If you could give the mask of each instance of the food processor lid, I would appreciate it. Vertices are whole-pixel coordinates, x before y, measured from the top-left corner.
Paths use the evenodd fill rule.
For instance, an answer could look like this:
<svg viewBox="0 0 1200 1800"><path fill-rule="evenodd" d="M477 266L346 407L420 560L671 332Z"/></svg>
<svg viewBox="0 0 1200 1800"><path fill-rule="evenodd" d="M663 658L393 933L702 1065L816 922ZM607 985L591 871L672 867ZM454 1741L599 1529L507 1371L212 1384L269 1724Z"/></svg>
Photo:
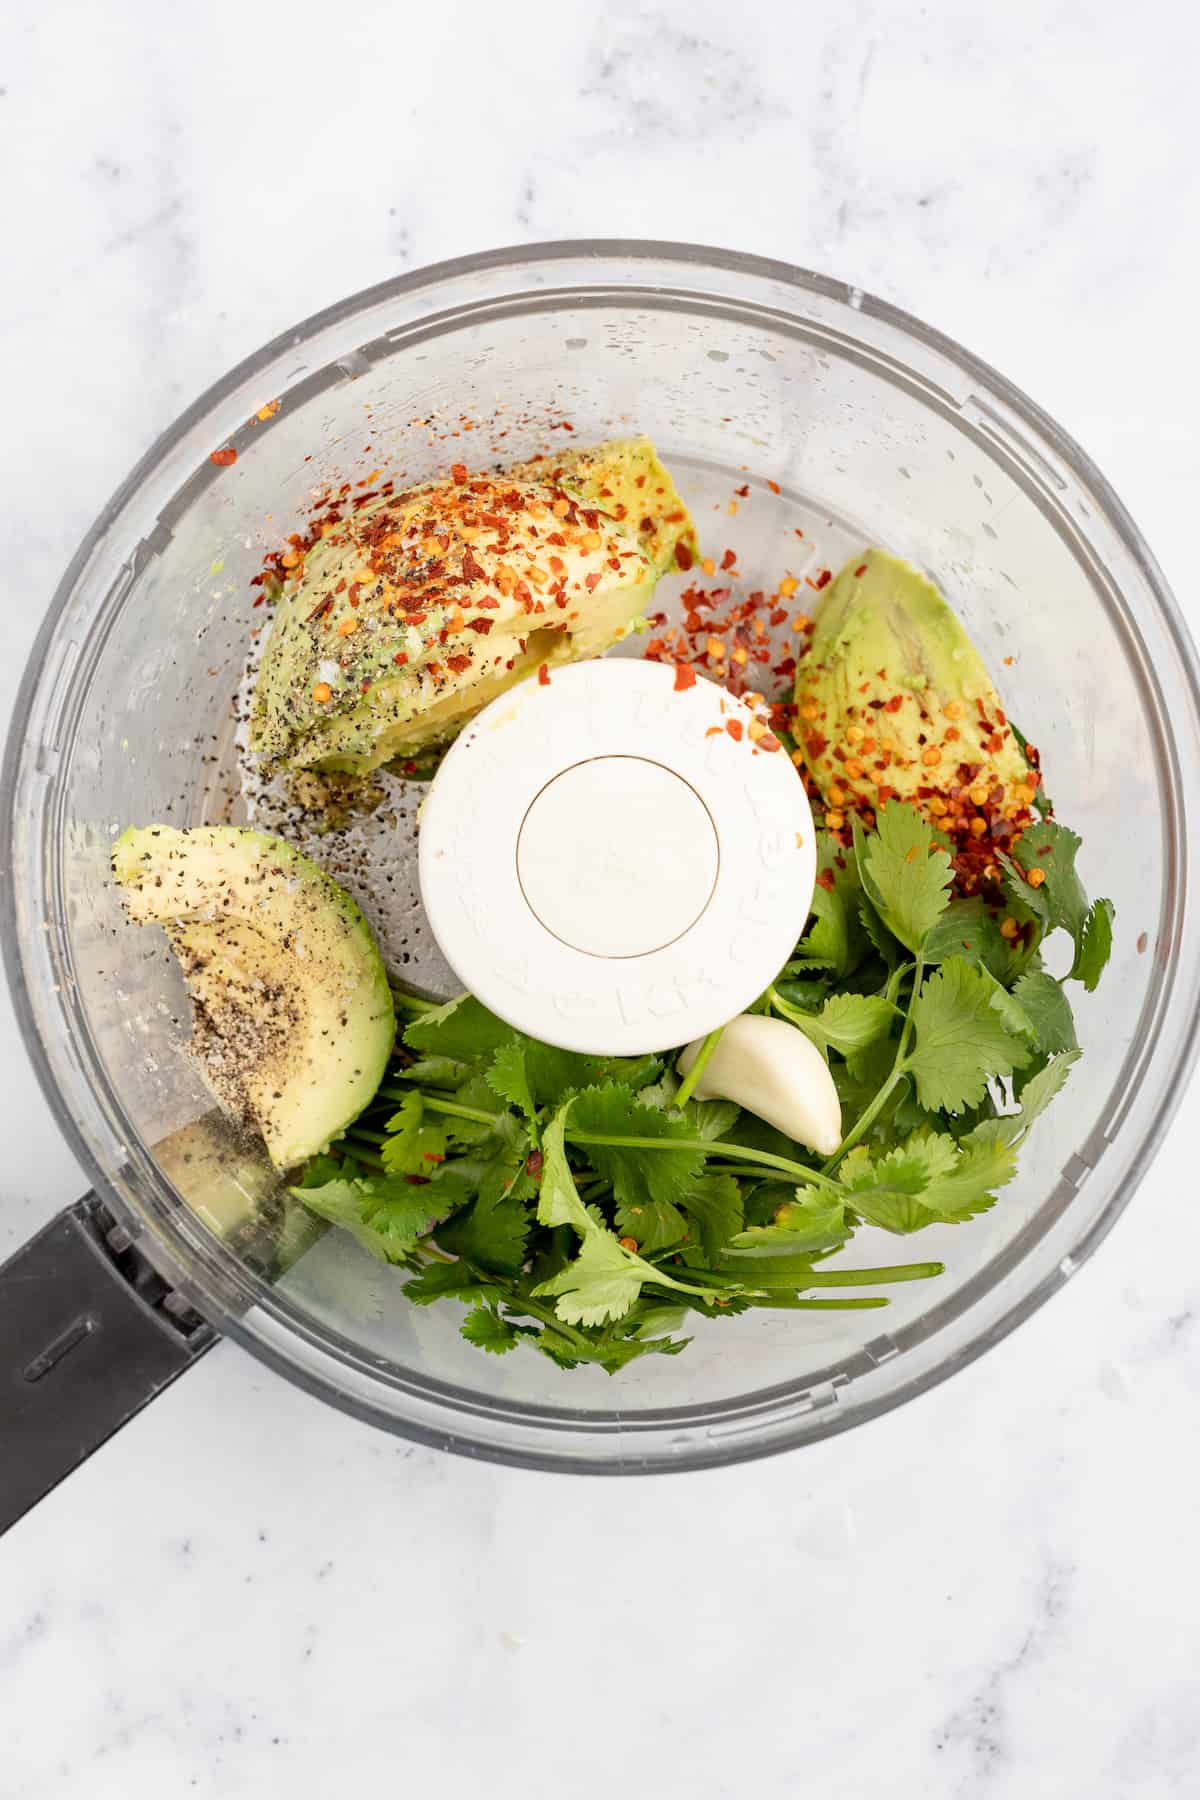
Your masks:
<svg viewBox="0 0 1200 1800"><path fill-rule="evenodd" d="M466 987L516 1029L560 1047L595 1054L639 1054L689 1042L743 1012L773 980L804 928L816 879L815 833L804 787L792 762L750 706L704 678L688 682L671 666L620 657L543 670L492 702L469 724L447 754L425 800L420 825L419 868L423 906L444 956Z"/></svg>

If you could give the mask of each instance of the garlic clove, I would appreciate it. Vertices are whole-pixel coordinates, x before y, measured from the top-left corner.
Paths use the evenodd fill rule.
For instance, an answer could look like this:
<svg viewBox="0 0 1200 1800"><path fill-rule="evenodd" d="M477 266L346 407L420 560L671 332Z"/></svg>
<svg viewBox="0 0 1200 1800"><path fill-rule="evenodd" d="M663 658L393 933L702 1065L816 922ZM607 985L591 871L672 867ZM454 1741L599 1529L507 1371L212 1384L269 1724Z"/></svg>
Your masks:
<svg viewBox="0 0 1200 1800"><path fill-rule="evenodd" d="M723 1098L734 1102L822 1156L832 1155L841 1141L841 1108L836 1086L821 1053L802 1031L783 1020L758 1014L742 1014L731 1021L725 1028L693 1092L696 1099ZM698 1039L681 1053L676 1067L681 1076L687 1076L704 1042Z"/></svg>

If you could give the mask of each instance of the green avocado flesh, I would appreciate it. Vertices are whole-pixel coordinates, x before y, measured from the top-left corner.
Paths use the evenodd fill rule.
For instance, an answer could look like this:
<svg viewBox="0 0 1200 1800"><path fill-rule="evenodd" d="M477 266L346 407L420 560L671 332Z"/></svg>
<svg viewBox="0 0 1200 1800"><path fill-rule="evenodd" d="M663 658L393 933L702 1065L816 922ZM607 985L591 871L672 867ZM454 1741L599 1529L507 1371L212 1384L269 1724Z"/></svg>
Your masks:
<svg viewBox="0 0 1200 1800"><path fill-rule="evenodd" d="M613 442L522 465L505 474L458 477L396 494L382 493L327 524L280 597L258 677L250 726L251 747L265 759L288 767L360 774L450 739L480 707L540 667L599 654L629 632L645 612L661 574L693 564L696 543L691 518L648 439Z"/></svg>
<svg viewBox="0 0 1200 1800"><path fill-rule="evenodd" d="M258 1127L274 1166L284 1170L323 1150L371 1101L386 1068L396 1030L388 978L366 922L353 900L312 862L275 838L232 827L173 828L158 825L126 830L112 848L112 869L134 922L162 924L182 968L193 1003L196 1055L223 1110L242 1123Z"/></svg>
<svg viewBox="0 0 1200 1800"><path fill-rule="evenodd" d="M937 824L960 819L969 830L970 792L985 793L990 815L1026 809L1037 781L1011 728L983 660L958 618L934 585L910 565L878 548L851 558L818 602L810 646L800 663L796 679L797 732L810 773L828 804L870 811L893 796L914 802Z"/></svg>

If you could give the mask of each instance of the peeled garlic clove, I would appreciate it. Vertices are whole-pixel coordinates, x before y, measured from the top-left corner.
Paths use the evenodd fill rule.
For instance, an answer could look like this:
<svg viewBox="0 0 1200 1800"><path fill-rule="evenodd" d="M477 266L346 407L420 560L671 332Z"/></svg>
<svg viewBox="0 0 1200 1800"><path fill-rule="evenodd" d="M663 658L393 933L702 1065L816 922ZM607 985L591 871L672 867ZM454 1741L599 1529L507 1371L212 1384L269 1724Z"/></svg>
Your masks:
<svg viewBox="0 0 1200 1800"><path fill-rule="evenodd" d="M727 1024L693 1091L695 1099L726 1098L758 1116L794 1140L824 1156L832 1155L841 1140L841 1106L833 1078L819 1051L803 1032L785 1021L764 1015L742 1014ZM680 1076L687 1076L705 1040L696 1040L681 1053L677 1066Z"/></svg>

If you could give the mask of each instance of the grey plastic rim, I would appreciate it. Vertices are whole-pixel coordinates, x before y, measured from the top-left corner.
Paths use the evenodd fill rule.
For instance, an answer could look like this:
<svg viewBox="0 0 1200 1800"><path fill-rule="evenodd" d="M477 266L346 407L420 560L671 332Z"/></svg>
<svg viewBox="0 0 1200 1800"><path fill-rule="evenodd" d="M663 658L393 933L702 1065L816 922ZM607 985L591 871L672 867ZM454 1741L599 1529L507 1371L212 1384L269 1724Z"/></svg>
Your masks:
<svg viewBox="0 0 1200 1800"><path fill-rule="evenodd" d="M71 1148L114 1213L127 1222L150 1258L224 1334L304 1389L371 1423L429 1445L518 1467L596 1474L664 1473L724 1465L769 1455L841 1432L900 1405L970 1364L1039 1308L1095 1250L1135 1192L1179 1104L1200 1044L1200 1018L1177 1035L1175 1057L1122 1189L1093 1221L1084 1241L952 1355L849 1409L826 1403L837 1396L817 1373L803 1391L793 1384L710 1405L625 1414L488 1401L447 1384L385 1377L346 1342L313 1331L280 1298L219 1247L153 1227L103 1169L59 1087L34 1015L12 883L14 817L23 753L48 649L82 572L122 510L184 436L248 380L319 332L384 303L395 303L445 281L514 267L594 258L599 272L646 262L674 264L693 282L707 270L770 281L854 307L947 359L1013 411L1094 495L1153 596L1159 622L1172 642L1194 717L1200 717L1200 663L1176 603L1151 553L1122 503L1087 455L1045 412L985 363L907 313L832 278L769 259L701 247L646 240L571 240L509 247L436 264L364 290L281 334L216 382L155 441L102 510L61 579L34 645L14 709L0 781L0 914L6 969L25 1043L50 1108ZM418 1395L454 1411L455 1425L435 1427L383 1405L382 1392ZM638 1452L641 1432L716 1428L720 1435L679 1451L661 1445ZM483 1417L543 1433L544 1442L511 1446L476 1434L471 1419ZM1182 865L1171 911L1172 942L1179 945L1187 909ZM969 1287L944 1309L946 1325L978 1299ZM610 1449L600 1460L565 1442L573 1436ZM160 1180L143 1159L131 1172L135 1186ZM353 1391L354 1376L381 1392ZM218 1284L231 1295L232 1305L212 1291Z"/></svg>

